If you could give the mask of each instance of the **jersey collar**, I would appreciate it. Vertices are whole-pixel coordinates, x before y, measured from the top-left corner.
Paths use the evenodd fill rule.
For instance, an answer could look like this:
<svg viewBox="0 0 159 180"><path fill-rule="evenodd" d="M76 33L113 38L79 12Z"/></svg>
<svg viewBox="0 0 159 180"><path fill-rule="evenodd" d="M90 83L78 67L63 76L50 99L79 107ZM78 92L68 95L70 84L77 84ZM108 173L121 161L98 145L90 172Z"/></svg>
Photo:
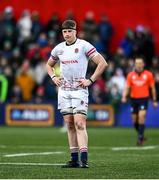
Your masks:
<svg viewBox="0 0 159 180"><path fill-rule="evenodd" d="M135 73L139 75L140 76L145 70L144 68L141 72L137 72L135 69Z"/></svg>
<svg viewBox="0 0 159 180"><path fill-rule="evenodd" d="M76 39L73 43L69 44L66 42L66 46L70 46L76 43L77 39L76 37Z"/></svg>

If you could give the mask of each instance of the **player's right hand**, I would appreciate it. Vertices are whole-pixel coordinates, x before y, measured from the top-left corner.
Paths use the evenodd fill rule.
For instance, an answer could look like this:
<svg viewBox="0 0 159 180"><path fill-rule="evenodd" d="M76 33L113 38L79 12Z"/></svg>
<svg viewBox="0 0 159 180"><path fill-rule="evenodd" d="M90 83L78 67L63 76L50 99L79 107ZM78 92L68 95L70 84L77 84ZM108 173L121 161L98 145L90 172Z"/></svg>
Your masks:
<svg viewBox="0 0 159 180"><path fill-rule="evenodd" d="M85 88L91 85L92 84L90 80L88 79L83 79L79 81L79 85L77 85L82 87Z"/></svg>
<svg viewBox="0 0 159 180"><path fill-rule="evenodd" d="M159 102L155 101L153 103L154 108L157 108L158 107L158 103Z"/></svg>
<svg viewBox="0 0 159 180"><path fill-rule="evenodd" d="M126 103L127 102L127 98L126 97L122 97L121 101L122 103Z"/></svg>
<svg viewBox="0 0 159 180"><path fill-rule="evenodd" d="M52 80L56 86L60 87L61 85L61 78L59 77L54 77Z"/></svg>

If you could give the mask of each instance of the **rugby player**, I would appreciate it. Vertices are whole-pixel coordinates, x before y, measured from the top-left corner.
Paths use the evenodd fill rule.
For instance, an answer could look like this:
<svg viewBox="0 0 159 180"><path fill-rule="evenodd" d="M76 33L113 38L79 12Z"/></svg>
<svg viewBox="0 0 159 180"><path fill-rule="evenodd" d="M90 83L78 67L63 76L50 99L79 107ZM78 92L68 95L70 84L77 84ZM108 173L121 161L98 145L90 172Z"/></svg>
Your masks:
<svg viewBox="0 0 159 180"><path fill-rule="evenodd" d="M62 24L62 34L65 41L55 46L51 53L51 55L46 65L48 73L53 82L59 87L58 94L58 108L62 114L65 122L67 126L68 139L71 157L71 160L66 163L63 167L68 168L77 168L75 167L87 168L89 167L88 162L88 138L86 128L86 121L88 105L88 87L103 73L107 66L107 63L103 56L97 52L95 47L88 42L84 40L77 38L76 22L72 20L65 20ZM87 68L89 61L93 61L97 66L94 72L89 79L86 79ZM56 77L53 68L58 61L60 61L60 77ZM78 156L80 152L80 161Z"/></svg>

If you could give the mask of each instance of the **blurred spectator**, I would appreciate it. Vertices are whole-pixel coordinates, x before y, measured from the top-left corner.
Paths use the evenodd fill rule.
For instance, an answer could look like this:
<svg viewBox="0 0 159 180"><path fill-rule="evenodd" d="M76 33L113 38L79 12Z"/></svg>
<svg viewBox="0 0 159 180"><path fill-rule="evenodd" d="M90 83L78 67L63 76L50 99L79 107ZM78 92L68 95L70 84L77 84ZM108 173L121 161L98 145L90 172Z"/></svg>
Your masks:
<svg viewBox="0 0 159 180"><path fill-rule="evenodd" d="M10 62L11 66L12 64L13 73L15 74L18 68L22 65L23 59L22 55L20 51L19 47L15 47L12 51L12 56Z"/></svg>
<svg viewBox="0 0 159 180"><path fill-rule="evenodd" d="M109 97L109 103L114 107L115 111L116 113L118 109L119 111L119 108L118 107L121 101L121 94L119 88L117 84L113 84L109 91L108 95Z"/></svg>
<svg viewBox="0 0 159 180"><path fill-rule="evenodd" d="M23 101L22 93L21 88L17 85L15 84L11 90L11 95L10 102L16 104L24 102Z"/></svg>
<svg viewBox="0 0 159 180"><path fill-rule="evenodd" d="M117 88L119 92L117 93L122 94L125 84L125 78L123 72L121 68L117 68L115 71L114 75L112 76L109 82L109 87L110 89L115 88ZM117 86L114 86L115 85Z"/></svg>
<svg viewBox="0 0 159 180"><path fill-rule="evenodd" d="M123 40L121 41L120 46L123 50L124 51L124 55L128 58L129 57L133 57L133 53L134 43L135 39L133 30L132 29L128 29L125 36Z"/></svg>
<svg viewBox="0 0 159 180"><path fill-rule="evenodd" d="M2 103L6 101L8 90L8 82L6 77L5 76L5 75L0 74L0 103Z"/></svg>
<svg viewBox="0 0 159 180"><path fill-rule="evenodd" d="M44 90L45 88L43 86L39 86L36 91L34 98L33 96L33 101L30 101L35 103L37 104L40 104L44 102L45 101Z"/></svg>
<svg viewBox="0 0 159 180"><path fill-rule="evenodd" d="M110 79L112 77L113 73L115 70L115 63L112 61L108 61L109 66L108 67L106 72L105 70L105 76L106 80Z"/></svg>
<svg viewBox="0 0 159 180"><path fill-rule="evenodd" d="M29 46L32 44L32 40L29 38L25 38L27 39L23 39L25 40L23 41L19 44L20 51L23 55L25 59L26 56L28 51Z"/></svg>
<svg viewBox="0 0 159 180"><path fill-rule="evenodd" d="M145 58L147 67L149 67L151 65L151 61L155 54L154 42L152 34L149 28L145 28L144 30L145 40L145 45L144 54L143 54Z"/></svg>
<svg viewBox="0 0 159 180"><path fill-rule="evenodd" d="M3 45L2 47L3 42L2 44L3 40L5 33L5 29L4 16L2 12L0 12L0 49L2 49Z"/></svg>
<svg viewBox="0 0 159 180"><path fill-rule="evenodd" d="M106 49L104 48L106 48L104 44L105 43L101 43L103 42L101 41L99 36L96 34L92 37L92 43L96 48L99 53L105 53L106 51ZM107 54L108 54L108 53L107 52Z"/></svg>
<svg viewBox="0 0 159 180"><path fill-rule="evenodd" d="M45 77L47 73L45 66L46 68L46 66L44 61L39 61L34 70L34 79L38 85L41 85L44 80Z"/></svg>
<svg viewBox="0 0 159 180"><path fill-rule="evenodd" d="M54 34L54 36L57 42L59 40L61 32L61 28L60 27L61 23L59 17L57 13L54 13L51 18L48 22L46 26L46 30L49 35L50 33Z"/></svg>
<svg viewBox="0 0 159 180"><path fill-rule="evenodd" d="M26 57L30 60L33 58L35 53L41 50L40 49L40 48L38 44L34 42L35 43L30 43L28 47Z"/></svg>
<svg viewBox="0 0 159 180"><path fill-rule="evenodd" d="M104 49L103 53L105 52L107 56L109 53L109 47L111 40L113 32L113 29L108 17L104 14L102 14L100 18L100 21L98 25L99 37Z"/></svg>
<svg viewBox="0 0 159 180"><path fill-rule="evenodd" d="M11 48L15 47L17 44L17 33L13 31L13 29L9 27L7 28L5 28L5 33L2 39L2 47L4 50L6 43L10 44Z"/></svg>
<svg viewBox="0 0 159 180"><path fill-rule="evenodd" d="M30 101L33 95L33 92L35 85L34 79L32 77L29 73L29 63L30 62L26 61L22 64L22 66L20 70L21 71L19 75L16 76L16 83L20 88L22 92L22 96L24 101Z"/></svg>
<svg viewBox="0 0 159 180"><path fill-rule="evenodd" d="M7 59L10 60L12 56L12 46L10 42L9 41L5 41L4 44L3 52L3 56Z"/></svg>
<svg viewBox="0 0 159 180"><path fill-rule="evenodd" d="M159 57L156 56L152 58L151 66L149 67L151 67L151 71L155 73L155 72L159 71Z"/></svg>
<svg viewBox="0 0 159 180"><path fill-rule="evenodd" d="M40 49L40 55L43 61L44 60L46 62L50 56L51 50L53 49L52 46L51 42L48 42L48 45L43 47L43 48Z"/></svg>
<svg viewBox="0 0 159 180"><path fill-rule="evenodd" d="M113 56L114 61L115 61L117 67L120 63L120 60L124 58L125 58L125 56L123 48L120 47L119 46Z"/></svg>
<svg viewBox="0 0 159 180"><path fill-rule="evenodd" d="M5 67L8 66L8 61L1 53L0 62L0 74L3 74L4 70Z"/></svg>
<svg viewBox="0 0 159 180"><path fill-rule="evenodd" d="M141 55L145 57L145 60L146 66L149 66L151 60L154 55L154 45L151 33L150 32L147 28L146 30L145 27L141 25L139 25L136 27L135 36L135 40L134 51L134 55Z"/></svg>
<svg viewBox="0 0 159 180"><path fill-rule="evenodd" d="M40 32L38 39L37 40L37 44L38 44L40 48L44 47L48 45L48 42L46 34L43 32L41 34Z"/></svg>
<svg viewBox="0 0 159 180"><path fill-rule="evenodd" d="M56 86L54 85L52 81L48 75L47 74L44 78L43 85L45 88L44 90L45 98L47 101L51 101L52 102L54 100L56 100L57 94Z"/></svg>
<svg viewBox="0 0 159 180"><path fill-rule="evenodd" d="M22 13L21 17L18 22L17 24L19 31L19 36L20 34L19 40L20 42L27 38L27 39L30 38L31 38L31 33L32 23L30 15L30 12L28 10L24 10Z"/></svg>
<svg viewBox="0 0 159 180"><path fill-rule="evenodd" d="M124 73L125 77L128 73L134 69L134 59L130 58L127 60L127 68L125 72L124 70L125 74Z"/></svg>
<svg viewBox="0 0 159 180"><path fill-rule="evenodd" d="M76 22L76 19L73 11L72 10L68 10L66 13L66 15L65 19L75 20Z"/></svg>
<svg viewBox="0 0 159 180"><path fill-rule="evenodd" d="M31 27L32 37L33 41L36 41L37 40L40 33L42 32L43 28L43 27L40 21L39 13L36 11L35 10L32 14L32 29Z"/></svg>
<svg viewBox="0 0 159 180"><path fill-rule="evenodd" d="M12 68L8 65L4 68L4 71L3 72L5 77L7 81L7 85L8 91L6 97L6 98L8 101L11 97L11 91L10 91L13 87L15 82L14 81L15 78L13 72Z"/></svg>
<svg viewBox="0 0 159 180"><path fill-rule="evenodd" d="M29 60L30 58L30 64L33 68L40 62L38 61L42 61L41 60L40 48L38 44L31 44L29 48L31 49L28 51L28 56L30 52Z"/></svg>
<svg viewBox="0 0 159 180"><path fill-rule="evenodd" d="M82 22L81 28L84 33L84 39L90 42L91 44L92 42L92 35L93 37L96 33L97 34L98 27L97 24L94 19L94 13L90 11L89 10L86 14L85 20Z"/></svg>
<svg viewBox="0 0 159 180"><path fill-rule="evenodd" d="M14 17L14 11L12 6L7 6L4 10L4 21L6 29L7 28L11 28L14 32L16 25L16 21Z"/></svg>
<svg viewBox="0 0 159 180"><path fill-rule="evenodd" d="M107 93L106 95L105 83L104 78L103 80L102 76L97 80L96 81L93 85L91 89L92 89L92 97L93 103L99 104L103 104L107 102L107 96L106 98Z"/></svg>

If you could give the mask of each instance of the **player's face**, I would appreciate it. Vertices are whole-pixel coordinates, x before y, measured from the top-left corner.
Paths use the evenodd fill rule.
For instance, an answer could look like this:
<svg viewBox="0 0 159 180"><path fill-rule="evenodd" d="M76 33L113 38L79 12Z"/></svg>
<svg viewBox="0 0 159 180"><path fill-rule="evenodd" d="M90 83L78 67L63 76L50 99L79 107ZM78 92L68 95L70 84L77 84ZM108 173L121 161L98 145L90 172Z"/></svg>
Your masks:
<svg viewBox="0 0 159 180"><path fill-rule="evenodd" d="M135 59L135 68L137 72L139 72L143 71L144 67L144 63L143 59L137 58L139 59Z"/></svg>
<svg viewBox="0 0 159 180"><path fill-rule="evenodd" d="M66 29L62 30L62 32L63 36L65 40L68 44L69 44L73 43L76 39L76 30L70 29Z"/></svg>

